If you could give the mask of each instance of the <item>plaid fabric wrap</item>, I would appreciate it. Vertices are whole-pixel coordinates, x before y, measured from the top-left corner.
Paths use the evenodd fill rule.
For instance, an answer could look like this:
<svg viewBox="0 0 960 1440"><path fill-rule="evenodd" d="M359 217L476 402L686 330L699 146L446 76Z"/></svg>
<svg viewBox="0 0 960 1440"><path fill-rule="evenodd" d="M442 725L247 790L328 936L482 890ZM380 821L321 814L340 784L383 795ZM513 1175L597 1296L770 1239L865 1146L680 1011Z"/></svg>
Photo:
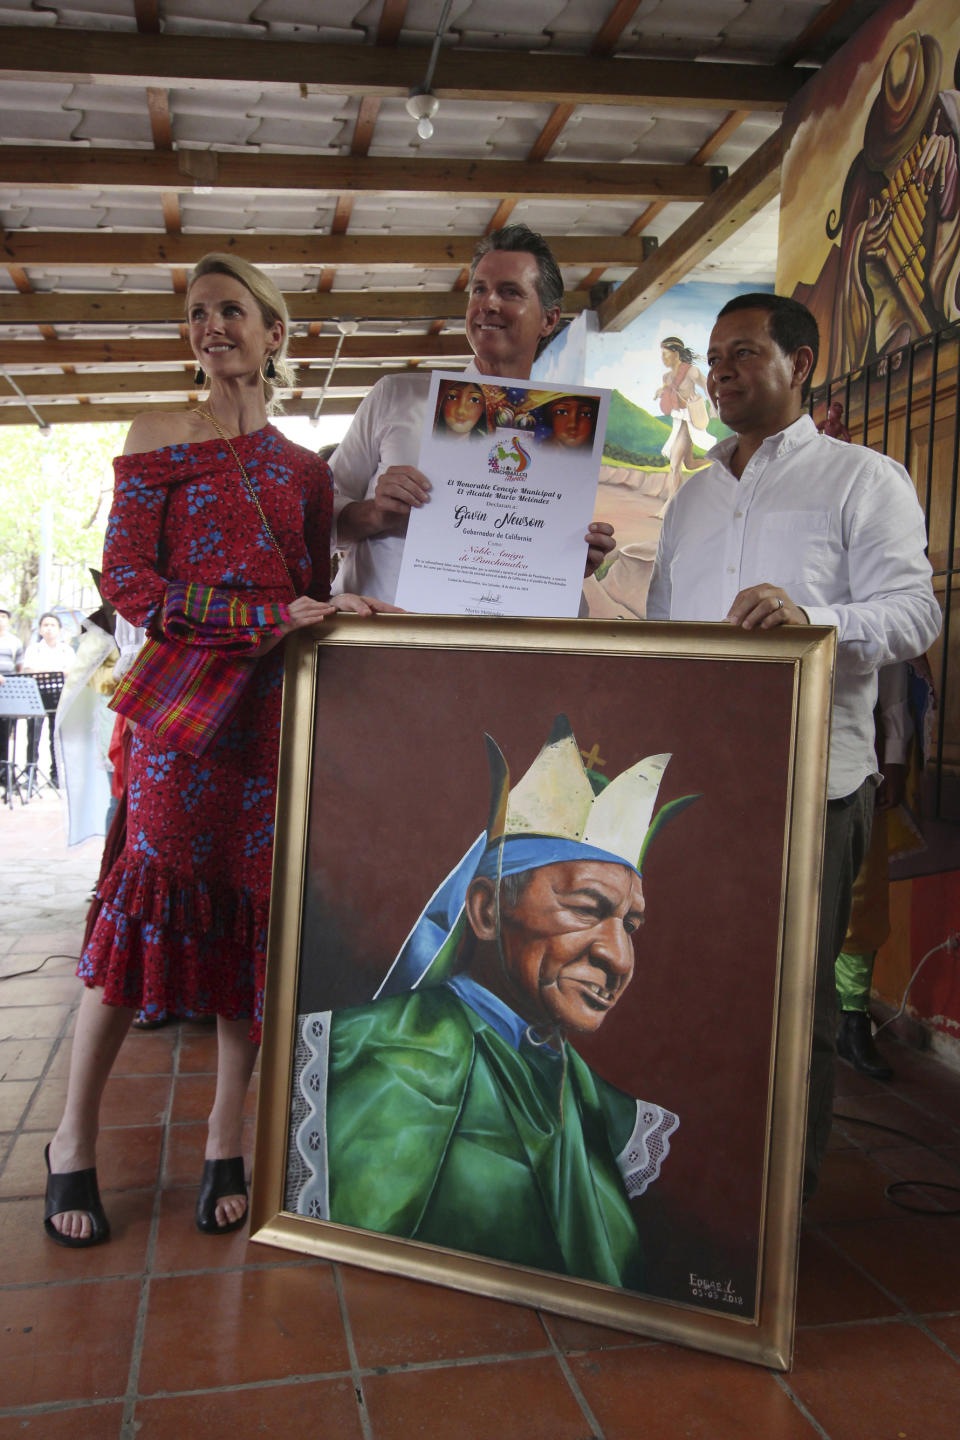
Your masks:
<svg viewBox="0 0 960 1440"><path fill-rule="evenodd" d="M253 672L255 661L168 639L147 638L128 674L122 678L109 704L112 710L146 728L174 748L196 757L201 756L234 709Z"/></svg>
<svg viewBox="0 0 960 1440"><path fill-rule="evenodd" d="M259 648L265 636L278 634L289 617L286 605L279 602L252 603L228 592L197 583L171 581L167 585L159 619L159 631L168 638L204 647L210 647L229 655L245 655Z"/></svg>
<svg viewBox="0 0 960 1440"><path fill-rule="evenodd" d="M157 622L162 635L149 637L112 697L110 709L144 727L175 749L199 758L232 713L253 672L256 660L250 656L262 645L265 636L278 633L288 618L287 606L278 602L253 603L199 583L169 582Z"/></svg>

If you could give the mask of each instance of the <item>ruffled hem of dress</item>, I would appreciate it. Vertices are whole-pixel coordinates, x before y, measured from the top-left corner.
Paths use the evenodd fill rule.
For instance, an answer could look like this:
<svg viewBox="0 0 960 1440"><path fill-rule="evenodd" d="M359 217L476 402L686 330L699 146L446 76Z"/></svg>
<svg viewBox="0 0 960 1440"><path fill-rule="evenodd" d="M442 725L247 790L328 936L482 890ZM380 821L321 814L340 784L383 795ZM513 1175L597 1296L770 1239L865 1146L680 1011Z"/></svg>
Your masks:
<svg viewBox="0 0 960 1440"><path fill-rule="evenodd" d="M261 1036L268 904L226 887L213 891L201 882L190 884L152 864L130 865L121 857L99 888L99 912L76 972L88 988L102 988L104 1004L182 1015L189 1012L215 1014L229 1020L249 1019L249 1040L259 1044Z"/></svg>
<svg viewBox="0 0 960 1440"><path fill-rule="evenodd" d="M171 930L180 935L206 939L213 937L252 947L266 928L269 915L269 898L259 899L230 887L211 887L201 880L186 881L183 877L147 862L132 864L121 857L101 884L98 895L103 902L131 919Z"/></svg>

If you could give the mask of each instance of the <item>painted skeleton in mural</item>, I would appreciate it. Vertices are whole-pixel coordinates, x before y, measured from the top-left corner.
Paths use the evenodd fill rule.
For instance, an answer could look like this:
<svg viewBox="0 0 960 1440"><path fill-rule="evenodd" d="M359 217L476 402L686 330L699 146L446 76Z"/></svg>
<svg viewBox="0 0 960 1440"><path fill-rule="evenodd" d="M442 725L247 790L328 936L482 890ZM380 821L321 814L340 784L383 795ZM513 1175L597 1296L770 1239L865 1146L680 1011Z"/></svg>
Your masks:
<svg viewBox="0 0 960 1440"><path fill-rule="evenodd" d="M960 186L958 182L958 151L960 147L960 90L940 90L942 50L934 37L913 32L894 47L887 59L878 93L865 124L863 148L848 171L839 212L830 212L826 231L831 240L840 235L840 267L833 318L829 374L840 375L960 317Z"/></svg>

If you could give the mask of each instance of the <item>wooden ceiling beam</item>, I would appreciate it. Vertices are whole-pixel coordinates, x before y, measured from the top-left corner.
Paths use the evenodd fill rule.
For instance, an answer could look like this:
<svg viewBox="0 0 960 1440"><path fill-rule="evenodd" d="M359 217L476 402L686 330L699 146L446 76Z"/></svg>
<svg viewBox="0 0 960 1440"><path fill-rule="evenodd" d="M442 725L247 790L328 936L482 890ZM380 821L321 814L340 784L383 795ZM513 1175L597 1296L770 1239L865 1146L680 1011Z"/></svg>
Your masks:
<svg viewBox="0 0 960 1440"><path fill-rule="evenodd" d="M367 96L361 99L349 153L356 156L363 156L368 154L375 130L381 103L379 99Z"/></svg>
<svg viewBox="0 0 960 1440"><path fill-rule="evenodd" d="M620 330L669 289L683 279L693 267L733 234L779 192L783 142L782 130L778 129L730 177L704 204L651 254L649 258L602 303L598 311L600 331Z"/></svg>
<svg viewBox="0 0 960 1440"><path fill-rule="evenodd" d="M118 324L139 325L183 322L184 299L170 292L82 292L48 292L20 295L0 294L0 325L51 324L90 325ZM285 297L293 322L354 318L360 320L464 319L466 296L448 291L334 291L323 293L315 291L286 292ZM563 314L576 315L587 306L586 297L578 292L569 292L563 297Z"/></svg>
<svg viewBox="0 0 960 1440"><path fill-rule="evenodd" d="M141 339L133 337L85 339L15 340L4 339L0 331L0 364L19 374L19 367L40 366L82 365L193 364L186 341L178 339ZM454 360L469 358L472 352L463 332L449 331L432 337L424 334L356 335L346 338L340 359L369 361L440 358ZM332 360L339 337L335 335L292 336L289 348L291 358L297 362Z"/></svg>
<svg viewBox="0 0 960 1440"><path fill-rule="evenodd" d="M179 195L175 192L163 191L161 195L161 204L165 227L168 234L178 234L182 226L182 220L179 201Z"/></svg>
<svg viewBox="0 0 960 1440"><path fill-rule="evenodd" d="M550 151L576 108L573 103L563 102L555 105L547 121L526 157L527 162L541 162L546 159Z"/></svg>
<svg viewBox="0 0 960 1440"><path fill-rule="evenodd" d="M641 0L616 0L604 24L594 37L590 49L593 56L606 56L613 53L624 32L639 8Z"/></svg>
<svg viewBox="0 0 960 1440"><path fill-rule="evenodd" d="M383 6L375 38L375 44L382 46L395 45L405 22L408 0L384 0Z"/></svg>
<svg viewBox="0 0 960 1440"><path fill-rule="evenodd" d="M172 121L170 111L167 90L149 86L146 91L148 110L154 146L157 150L169 151L173 149Z"/></svg>
<svg viewBox="0 0 960 1440"><path fill-rule="evenodd" d="M182 191L204 188L346 194L465 195L473 196L601 200L648 199L699 201L709 197L717 182L709 166L638 163L526 162L342 156L266 153L243 154L186 148L173 151L77 146L32 146L0 145L0 184L24 189L93 186Z"/></svg>
<svg viewBox="0 0 960 1440"><path fill-rule="evenodd" d="M8 267L8 272L18 293L28 295L33 293L33 287L30 279L25 270L19 265L13 264ZM56 340L56 333L52 326L42 323L38 328L46 340Z"/></svg>
<svg viewBox="0 0 960 1440"><path fill-rule="evenodd" d="M779 58L780 64L794 64L808 55L818 41L824 37L853 6L856 0L830 0L801 33L781 54Z"/></svg>
<svg viewBox="0 0 960 1440"><path fill-rule="evenodd" d="M159 0L134 0L134 10L138 32L160 34Z"/></svg>
<svg viewBox="0 0 960 1440"><path fill-rule="evenodd" d="M691 159L690 164L705 164L742 124L748 118L750 112L742 111L734 111L719 125ZM637 237L643 235L647 227L665 208L666 202L658 201L649 205L645 209L630 226L625 233L627 237ZM602 265L592 269L581 281L577 288L588 292L602 277L607 265Z"/></svg>
<svg viewBox="0 0 960 1440"><path fill-rule="evenodd" d="M717 127L691 159L690 164L706 164L722 146L750 117L750 112L743 110L735 110Z"/></svg>
<svg viewBox="0 0 960 1440"><path fill-rule="evenodd" d="M0 264L12 266L77 267L88 269L144 268L191 266L209 251L225 252L261 265L386 267L458 267L469 264L478 240L474 236L325 234L197 233L171 235L94 231L22 231L0 232ZM635 265L642 260L640 239L632 236L579 235L547 237L559 265Z"/></svg>
<svg viewBox="0 0 960 1440"><path fill-rule="evenodd" d="M128 394L193 393L198 390L192 368L181 370L115 370L64 374L39 374L31 372L15 376L17 384L27 399L40 401L50 398L75 398L91 396L118 396ZM363 393L370 388L386 373L396 374L415 371L418 367L400 366L386 370L380 367L346 365L338 362L330 381L330 389ZM297 374L297 390L320 390L329 372L329 366L319 363L312 365L300 364ZM7 390L3 376L0 376L0 401L17 392Z"/></svg>
<svg viewBox="0 0 960 1440"><path fill-rule="evenodd" d="M234 92L242 85L277 91L405 98L410 88L422 83L427 52L425 46L358 46L315 44L303 40L267 42L222 36L208 37L136 34L58 26L5 27L1 80L172 88L194 85ZM782 110L805 81L805 75L786 66L691 62L680 60L527 53L509 50L488 51L447 47L433 89L440 99L541 102L562 96L569 103L639 107L666 106Z"/></svg>
<svg viewBox="0 0 960 1440"><path fill-rule="evenodd" d="M48 404L37 408L43 419L50 424L72 424L94 422L129 422L144 411L157 412L183 410L182 401L160 402L148 405L139 399L135 401L110 401L99 404L81 403ZM0 425L23 425L36 426L36 419L25 406L0 404ZM328 399L324 401L323 414L353 416L360 402L358 398ZM312 397L290 398L284 405L284 414L288 416L312 416L316 407L316 399Z"/></svg>

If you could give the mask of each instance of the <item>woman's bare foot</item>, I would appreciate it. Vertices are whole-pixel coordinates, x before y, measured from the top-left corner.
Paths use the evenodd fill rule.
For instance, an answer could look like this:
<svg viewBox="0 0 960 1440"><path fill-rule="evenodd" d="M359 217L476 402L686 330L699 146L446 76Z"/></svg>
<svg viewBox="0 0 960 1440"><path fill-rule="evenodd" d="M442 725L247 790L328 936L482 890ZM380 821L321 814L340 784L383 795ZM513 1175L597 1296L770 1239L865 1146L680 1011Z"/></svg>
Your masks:
<svg viewBox="0 0 960 1440"><path fill-rule="evenodd" d="M218 1127L212 1114L208 1123L208 1133L204 1160L226 1160L242 1154L242 1127L229 1126L224 1129ZM245 1216L248 1204L246 1191L222 1196L218 1200L215 1211L216 1224L220 1229L239 1223Z"/></svg>
<svg viewBox="0 0 960 1440"><path fill-rule="evenodd" d="M95 1146L91 1144L82 1144L60 1139L59 1132L50 1143L47 1152L47 1160L50 1173L55 1175L66 1174L91 1168L95 1163ZM88 1211L70 1210L56 1213L49 1217L51 1224L55 1230L66 1238L77 1240L88 1240L92 1233L91 1219Z"/></svg>

